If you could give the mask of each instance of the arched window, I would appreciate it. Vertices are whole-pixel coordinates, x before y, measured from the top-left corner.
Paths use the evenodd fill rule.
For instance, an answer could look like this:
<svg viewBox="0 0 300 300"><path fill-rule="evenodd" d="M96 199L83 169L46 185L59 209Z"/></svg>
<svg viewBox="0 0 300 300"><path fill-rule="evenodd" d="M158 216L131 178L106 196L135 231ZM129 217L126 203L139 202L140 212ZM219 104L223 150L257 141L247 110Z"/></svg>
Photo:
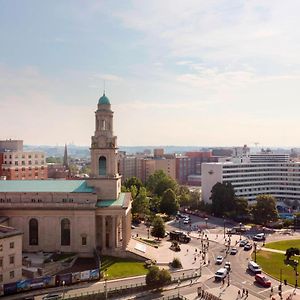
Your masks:
<svg viewBox="0 0 300 300"><path fill-rule="evenodd" d="M70 244L70 223L69 219L66 218L61 221L61 245L64 246L69 246Z"/></svg>
<svg viewBox="0 0 300 300"><path fill-rule="evenodd" d="M33 218L29 220L29 245L38 245L38 223L37 219Z"/></svg>
<svg viewBox="0 0 300 300"><path fill-rule="evenodd" d="M99 175L106 175L106 158L103 156L102 155L99 159Z"/></svg>

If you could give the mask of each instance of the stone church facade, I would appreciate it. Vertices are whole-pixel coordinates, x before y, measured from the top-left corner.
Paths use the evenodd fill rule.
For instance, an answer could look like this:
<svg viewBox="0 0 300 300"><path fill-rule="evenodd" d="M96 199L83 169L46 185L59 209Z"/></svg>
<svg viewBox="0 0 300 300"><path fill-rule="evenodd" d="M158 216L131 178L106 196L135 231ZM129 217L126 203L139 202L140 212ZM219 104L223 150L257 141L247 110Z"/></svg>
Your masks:
<svg viewBox="0 0 300 300"><path fill-rule="evenodd" d="M130 193L121 193L121 177L118 173L117 158L117 137L113 135L113 113L109 99L104 94L99 100L97 109L95 113L95 131L91 143L91 178L84 180L24 180L0 181L0 216L8 217L6 224L23 232L23 251L50 251L75 252L82 256L92 256L95 249L100 250L102 254L124 255L126 248L131 236L131 198Z"/></svg>

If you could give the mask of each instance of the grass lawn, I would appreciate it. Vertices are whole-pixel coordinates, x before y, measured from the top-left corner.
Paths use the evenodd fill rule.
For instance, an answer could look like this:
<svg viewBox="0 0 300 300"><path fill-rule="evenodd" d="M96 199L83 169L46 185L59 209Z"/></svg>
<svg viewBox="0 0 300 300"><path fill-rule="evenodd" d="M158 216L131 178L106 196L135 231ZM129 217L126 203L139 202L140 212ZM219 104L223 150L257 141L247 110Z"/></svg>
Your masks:
<svg viewBox="0 0 300 300"><path fill-rule="evenodd" d="M291 247L293 247L300 248L300 239L296 239L298 240L288 240L273 242L266 244L265 247L268 248L280 250L287 251L285 250Z"/></svg>
<svg viewBox="0 0 300 300"><path fill-rule="evenodd" d="M132 276L145 275L148 273L148 268L147 270L144 266L144 262L123 258L119 258L108 256L102 256L101 259L101 271L107 270L105 274L107 279L112 279L119 278L128 277Z"/></svg>
<svg viewBox="0 0 300 300"><path fill-rule="evenodd" d="M160 241L148 239L142 238L140 238L140 240L145 242L153 246L159 246L160 245Z"/></svg>
<svg viewBox="0 0 300 300"><path fill-rule="evenodd" d="M287 278L288 283L294 286L295 284L295 272L292 266L285 264L284 259L285 261L285 255L283 254L266 251L261 250L257 252L257 263L262 267L263 271L271 275L279 280L280 280L280 269L282 269L282 281ZM296 257L292 257L291 260L296 259ZM252 259L254 259L254 254L252 254ZM300 270L300 265L298 268L298 273Z"/></svg>

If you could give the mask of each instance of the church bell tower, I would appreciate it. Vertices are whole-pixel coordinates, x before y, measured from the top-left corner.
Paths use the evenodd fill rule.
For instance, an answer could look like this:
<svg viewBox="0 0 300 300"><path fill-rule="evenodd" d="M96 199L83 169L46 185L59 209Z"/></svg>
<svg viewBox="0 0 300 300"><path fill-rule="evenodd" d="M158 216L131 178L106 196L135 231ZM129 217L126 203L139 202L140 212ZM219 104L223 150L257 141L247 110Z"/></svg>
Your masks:
<svg viewBox="0 0 300 300"><path fill-rule="evenodd" d="M107 198L116 199L120 191L121 185L120 181L121 177L118 173L117 154L117 137L113 135L113 113L109 99L106 97L105 92L98 102L98 107L95 113L95 132L91 142L91 178L96 189L100 189L100 194L101 198ZM109 195L111 191L111 196Z"/></svg>

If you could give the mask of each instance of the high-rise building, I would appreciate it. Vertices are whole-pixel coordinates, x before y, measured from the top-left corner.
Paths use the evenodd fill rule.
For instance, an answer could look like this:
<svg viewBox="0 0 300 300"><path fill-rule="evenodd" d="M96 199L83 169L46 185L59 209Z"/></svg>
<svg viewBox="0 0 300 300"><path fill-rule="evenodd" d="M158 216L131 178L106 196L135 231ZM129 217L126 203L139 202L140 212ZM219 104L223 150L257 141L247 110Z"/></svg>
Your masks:
<svg viewBox="0 0 300 300"><path fill-rule="evenodd" d="M23 151L23 141L19 140L5 140L0 142L0 178L8 180L22 180L47 179L48 175L47 170L47 165L45 159L45 153L36 151Z"/></svg>

